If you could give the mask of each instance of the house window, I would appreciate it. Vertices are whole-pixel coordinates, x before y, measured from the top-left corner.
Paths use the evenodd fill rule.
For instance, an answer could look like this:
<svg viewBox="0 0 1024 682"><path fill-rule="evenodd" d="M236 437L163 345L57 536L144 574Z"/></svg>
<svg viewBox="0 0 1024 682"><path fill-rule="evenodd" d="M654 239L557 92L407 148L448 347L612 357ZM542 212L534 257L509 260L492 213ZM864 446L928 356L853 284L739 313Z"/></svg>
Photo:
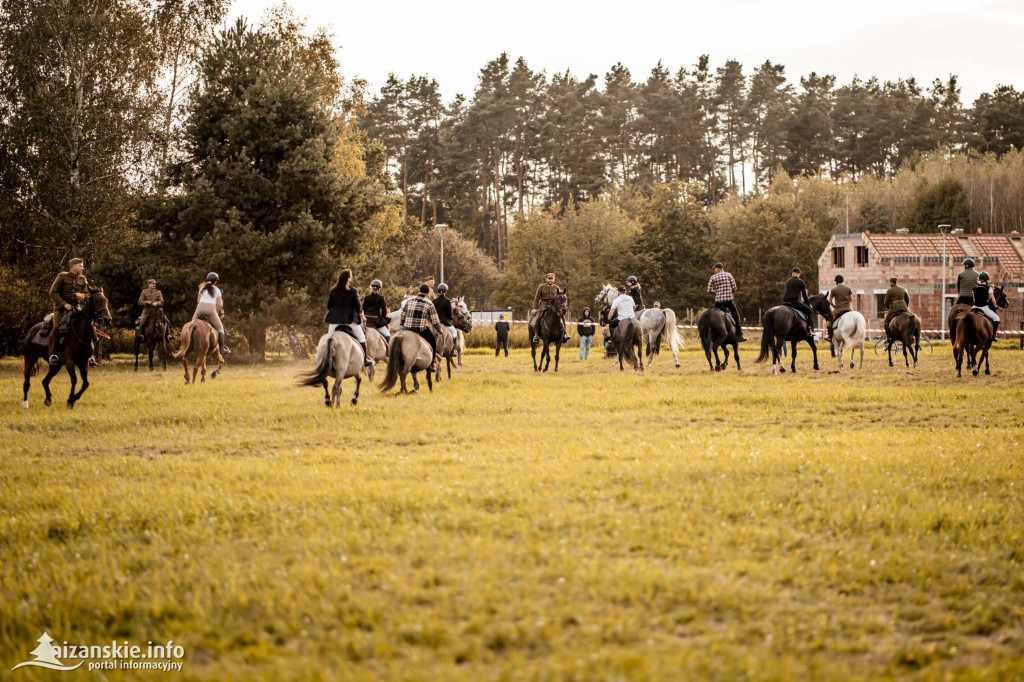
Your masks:
<svg viewBox="0 0 1024 682"><path fill-rule="evenodd" d="M837 268L841 268L845 267L845 247L833 247L831 251L832 253L832 265Z"/></svg>
<svg viewBox="0 0 1024 682"><path fill-rule="evenodd" d="M886 294L882 293L883 294L874 294L875 298L875 305L876 317L884 317L885 311L884 303Z"/></svg>
<svg viewBox="0 0 1024 682"><path fill-rule="evenodd" d="M857 267L864 267L868 265L868 248L865 246L855 246L855 262Z"/></svg>

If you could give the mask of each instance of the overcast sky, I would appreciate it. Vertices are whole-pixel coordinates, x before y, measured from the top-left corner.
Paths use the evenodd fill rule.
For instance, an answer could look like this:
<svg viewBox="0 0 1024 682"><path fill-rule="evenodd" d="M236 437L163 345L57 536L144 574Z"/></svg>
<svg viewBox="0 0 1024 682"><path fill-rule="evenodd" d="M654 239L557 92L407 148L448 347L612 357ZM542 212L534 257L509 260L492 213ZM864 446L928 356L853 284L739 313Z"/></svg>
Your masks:
<svg viewBox="0 0 1024 682"><path fill-rule="evenodd" d="M366 78L375 92L392 71L406 78L411 72L435 77L448 100L458 91L471 97L480 67L503 52L526 58L530 68L551 73L569 68L578 75L603 74L618 60L629 67L635 81L642 82L660 58L672 70L693 64L701 53L709 53L713 67L737 58L747 74L766 60L783 63L791 83L813 70L836 75L841 85L856 75L891 79L914 76L924 85L957 73L965 104L999 84L1009 84L1024 90L1024 0L861 0L855 3L830 0L720 0L716 2L597 0L586 2L519 0L513 2L445 1L340 2L336 0L290 0L289 4L312 25L328 25L334 34L344 75ZM235 0L230 12L231 22L241 14L255 20L277 0Z"/></svg>

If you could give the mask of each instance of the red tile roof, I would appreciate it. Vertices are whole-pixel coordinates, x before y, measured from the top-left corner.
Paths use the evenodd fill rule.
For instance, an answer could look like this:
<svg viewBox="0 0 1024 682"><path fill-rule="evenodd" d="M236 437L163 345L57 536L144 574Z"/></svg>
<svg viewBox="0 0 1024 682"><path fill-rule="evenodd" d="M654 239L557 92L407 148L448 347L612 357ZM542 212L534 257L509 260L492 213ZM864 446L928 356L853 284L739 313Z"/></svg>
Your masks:
<svg viewBox="0 0 1024 682"><path fill-rule="evenodd" d="M985 235L973 235L969 238L983 258L998 257L999 265L1014 273L1024 272L1024 261L1011 243L1007 235L991 234Z"/></svg>
<svg viewBox="0 0 1024 682"><path fill-rule="evenodd" d="M881 258L890 258L920 256L941 258L943 247L943 236L938 234L897 234L889 233L879 234L869 233L864 236L869 240ZM962 259L967 255L958 244L956 238L946 235L946 253L948 258Z"/></svg>

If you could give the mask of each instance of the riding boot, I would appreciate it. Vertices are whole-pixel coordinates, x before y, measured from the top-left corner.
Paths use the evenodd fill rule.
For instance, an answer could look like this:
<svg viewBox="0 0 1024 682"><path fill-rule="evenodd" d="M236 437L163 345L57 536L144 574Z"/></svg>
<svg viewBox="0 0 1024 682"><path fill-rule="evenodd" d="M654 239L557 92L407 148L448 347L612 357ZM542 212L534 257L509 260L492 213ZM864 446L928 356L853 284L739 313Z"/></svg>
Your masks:
<svg viewBox="0 0 1024 682"><path fill-rule="evenodd" d="M562 344L569 343L571 340L571 336L567 332L566 324L564 318L561 320L563 329L563 337Z"/></svg>
<svg viewBox="0 0 1024 682"><path fill-rule="evenodd" d="M218 340L220 347L221 354L230 354L230 350L226 347L225 342L225 332L217 332Z"/></svg>
<svg viewBox="0 0 1024 682"><path fill-rule="evenodd" d="M1000 323L1000 321L994 321L993 323L992 321L993 331L993 341L997 339L996 334L997 334Z"/></svg>
<svg viewBox="0 0 1024 682"><path fill-rule="evenodd" d="M827 335L826 340L831 343L833 340L833 322L829 322L827 326Z"/></svg>
<svg viewBox="0 0 1024 682"><path fill-rule="evenodd" d="M365 342L359 342L364 354L364 367L371 366L375 364L374 360L370 359L368 355L366 344Z"/></svg>
<svg viewBox="0 0 1024 682"><path fill-rule="evenodd" d="M136 332L138 337L140 341L144 341L145 339L144 331L141 325L141 317L136 320L135 327Z"/></svg>
<svg viewBox="0 0 1024 682"><path fill-rule="evenodd" d="M533 326L531 325L529 329L532 336L532 344L536 344L540 343L540 339Z"/></svg>
<svg viewBox="0 0 1024 682"><path fill-rule="evenodd" d="M66 339L64 334L60 332L55 332L56 338L53 351L48 359L48 363L52 365L60 364L60 359L63 355L64 346Z"/></svg>

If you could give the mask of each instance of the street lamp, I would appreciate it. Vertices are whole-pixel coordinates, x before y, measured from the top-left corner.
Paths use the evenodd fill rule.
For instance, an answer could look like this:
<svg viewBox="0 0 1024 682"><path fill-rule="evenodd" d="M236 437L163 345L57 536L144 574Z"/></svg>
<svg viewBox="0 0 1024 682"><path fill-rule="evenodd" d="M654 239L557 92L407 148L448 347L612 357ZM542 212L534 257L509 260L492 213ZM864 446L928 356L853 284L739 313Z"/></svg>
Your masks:
<svg viewBox="0 0 1024 682"><path fill-rule="evenodd" d="M444 229L448 227L446 224L438 224L434 227L438 228L440 236L440 282L445 284L444 271L444 242L443 235Z"/></svg>
<svg viewBox="0 0 1024 682"><path fill-rule="evenodd" d="M941 301L941 314L940 318L941 340L945 341L946 331L947 319L946 308L946 279L948 264L946 250L946 234L944 228L951 228L950 224L941 224L937 226L942 236L942 278Z"/></svg>

